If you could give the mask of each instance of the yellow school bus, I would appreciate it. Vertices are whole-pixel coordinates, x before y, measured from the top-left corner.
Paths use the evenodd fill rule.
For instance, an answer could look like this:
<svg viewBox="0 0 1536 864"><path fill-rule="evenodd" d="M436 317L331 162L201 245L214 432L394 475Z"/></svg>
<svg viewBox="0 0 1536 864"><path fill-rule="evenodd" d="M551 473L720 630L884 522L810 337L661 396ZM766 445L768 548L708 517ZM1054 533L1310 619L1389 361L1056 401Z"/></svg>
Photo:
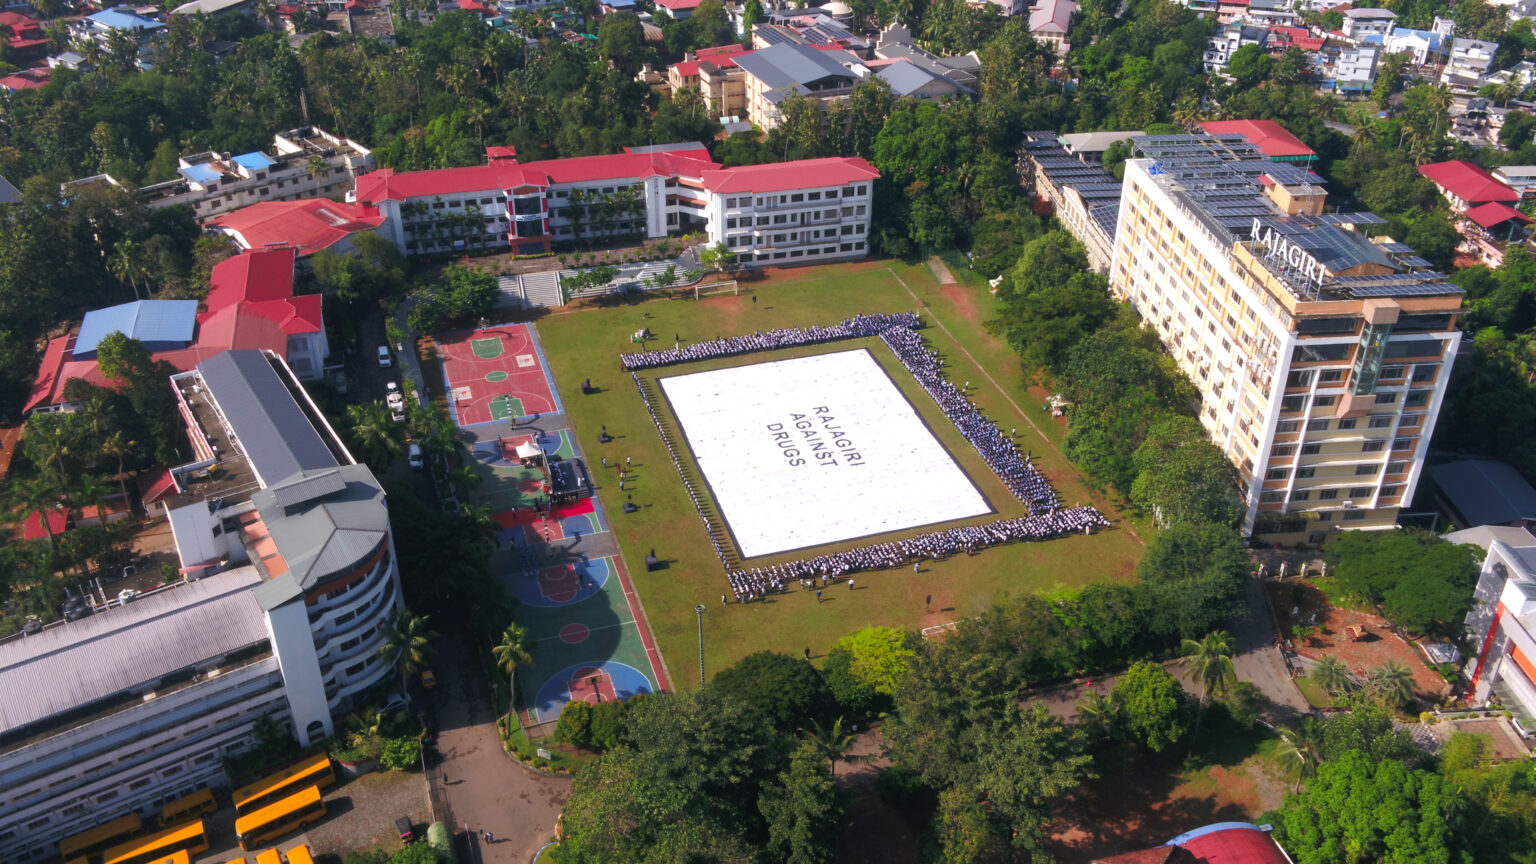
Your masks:
<svg viewBox="0 0 1536 864"><path fill-rule="evenodd" d="M279 799L290 795L308 786L314 786L323 789L335 782L335 774L329 756L323 753L305 760L282 771L236 790L233 796L237 815L247 815Z"/></svg>
<svg viewBox="0 0 1536 864"><path fill-rule="evenodd" d="M242 850L249 851L267 841L308 826L325 815L326 808L318 786L311 786L248 815L236 817L235 829Z"/></svg>
<svg viewBox="0 0 1536 864"><path fill-rule="evenodd" d="M205 788L167 804L162 808L160 823L162 827L169 827L215 812L218 806L211 791Z"/></svg>
<svg viewBox="0 0 1536 864"><path fill-rule="evenodd" d="M132 837L139 833L143 826L138 815L133 812L86 831L67 837L60 842L61 859L70 864L82 864L99 857L99 853Z"/></svg>
<svg viewBox="0 0 1536 864"><path fill-rule="evenodd" d="M104 854L103 864L158 864L173 857L178 853L184 853L188 857L206 852L209 846L204 823L201 819L132 840L109 849Z"/></svg>

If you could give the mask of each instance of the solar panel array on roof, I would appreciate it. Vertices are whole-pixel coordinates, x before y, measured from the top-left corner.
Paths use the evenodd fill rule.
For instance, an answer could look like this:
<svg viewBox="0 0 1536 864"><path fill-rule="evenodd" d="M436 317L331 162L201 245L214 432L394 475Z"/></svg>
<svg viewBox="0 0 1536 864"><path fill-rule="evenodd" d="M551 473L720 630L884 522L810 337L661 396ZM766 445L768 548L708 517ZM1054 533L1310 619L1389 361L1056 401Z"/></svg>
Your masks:
<svg viewBox="0 0 1536 864"><path fill-rule="evenodd" d="M1343 212L1321 215L1320 219L1327 224L1336 225L1374 225L1387 223L1385 218L1368 211L1358 211L1354 212Z"/></svg>
<svg viewBox="0 0 1536 864"><path fill-rule="evenodd" d="M1119 210L1118 206L1112 207L1099 207L1090 211L1090 216L1093 220L1112 240L1115 236L1117 230Z"/></svg>
<svg viewBox="0 0 1536 864"><path fill-rule="evenodd" d="M197 368L262 486L271 486L303 470L318 470L336 467L340 464L264 354L253 350L226 351L200 363Z"/></svg>
<svg viewBox="0 0 1536 864"><path fill-rule="evenodd" d="M1349 289L1349 293L1356 298L1414 296L1426 296L1456 294L1462 293L1462 289L1449 282L1439 282L1441 283L1369 286L1357 286Z"/></svg>
<svg viewBox="0 0 1536 864"><path fill-rule="evenodd" d="M1415 269L1424 268L1429 268L1433 266L1431 262L1417 255L1407 255L1398 258L1397 262L1402 266Z"/></svg>
<svg viewBox="0 0 1536 864"><path fill-rule="evenodd" d="M1396 241L1392 241L1379 244L1383 250L1389 253L1413 253L1415 250L1407 244Z"/></svg>
<svg viewBox="0 0 1536 864"><path fill-rule="evenodd" d="M769 26L754 28L753 34L755 38L760 38L769 45L778 44L789 44L798 42L798 38L785 30Z"/></svg>
<svg viewBox="0 0 1536 864"><path fill-rule="evenodd" d="M1280 184L1287 185L1321 184L1323 179L1310 170L1293 163L1273 162L1264 167L1264 173Z"/></svg>

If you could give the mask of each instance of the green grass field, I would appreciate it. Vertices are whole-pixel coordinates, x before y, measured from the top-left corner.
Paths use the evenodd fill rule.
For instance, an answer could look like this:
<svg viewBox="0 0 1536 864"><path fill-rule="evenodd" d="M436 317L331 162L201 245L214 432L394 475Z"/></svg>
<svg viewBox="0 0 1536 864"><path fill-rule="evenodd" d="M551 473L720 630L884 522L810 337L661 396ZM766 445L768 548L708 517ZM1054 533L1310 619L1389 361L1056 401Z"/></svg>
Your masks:
<svg viewBox="0 0 1536 864"><path fill-rule="evenodd" d="M1085 485L1059 451L1060 423L1039 411L1040 396L1026 391L1010 349L979 326L994 306L983 282L940 288L926 269L887 261L776 272L738 296L664 300L554 313L537 321L541 340L660 647L676 685L692 687L697 660L694 604L703 603L706 670L716 671L753 652L766 649L823 654L840 636L872 623L919 630L977 613L999 594L1072 587L1103 579L1127 580L1144 547L1133 525L1126 525L1119 510ZM689 342L773 328L839 321L856 313L915 310L931 323L923 332L957 381L971 381L973 400L1003 428L1018 426L1019 446L1031 452L1066 504L1092 503L1116 524L1114 530L1042 543L1012 545L925 566L921 575L899 569L858 577L859 591L827 590L823 604L798 589L757 604L720 606L727 580L628 373L622 371L616 355L632 350L628 336L646 326L668 347L674 334ZM880 345L876 355L997 509L994 520L1023 510L893 357ZM652 546L669 568L646 574L641 563ZM633 460L624 493L619 490L616 469L627 457ZM643 509L626 517L620 510L627 491ZM587 377L601 392L583 397L578 384ZM616 440L603 446L596 440L604 424ZM798 352L819 353L853 347L842 343Z"/></svg>

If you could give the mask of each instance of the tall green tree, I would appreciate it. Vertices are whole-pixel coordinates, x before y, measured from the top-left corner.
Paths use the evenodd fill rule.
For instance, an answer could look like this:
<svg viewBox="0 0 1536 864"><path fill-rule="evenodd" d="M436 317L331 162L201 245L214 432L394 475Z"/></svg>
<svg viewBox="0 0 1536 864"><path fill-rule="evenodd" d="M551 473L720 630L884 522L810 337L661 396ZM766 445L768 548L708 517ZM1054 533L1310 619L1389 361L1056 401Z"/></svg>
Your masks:
<svg viewBox="0 0 1536 864"><path fill-rule="evenodd" d="M1198 419L1182 416L1170 416L1153 424L1131 459L1137 473L1130 490L1131 501L1152 515L1160 527L1187 522L1235 526L1245 509L1237 491L1237 477L1235 469L1219 448L1214 445Z"/></svg>
<svg viewBox="0 0 1536 864"><path fill-rule="evenodd" d="M1232 661L1233 648L1230 634L1225 631L1215 631L1198 640L1184 639L1181 649L1183 667L1201 686L1200 707L1202 715L1204 706L1208 703L1213 692L1224 694L1237 679ZM1196 735L1198 735L1200 714L1197 714Z"/></svg>
<svg viewBox="0 0 1536 864"><path fill-rule="evenodd" d="M1188 730L1182 686L1160 665L1147 660L1133 664L1115 686L1112 697L1118 706L1127 731L1139 743L1153 752L1160 752L1180 740Z"/></svg>
<svg viewBox="0 0 1536 864"><path fill-rule="evenodd" d="M1302 795L1288 795L1279 811L1261 817L1275 827L1275 837L1298 864L1334 864L1341 861L1376 862L1471 862L1457 839L1463 823L1458 793L1434 773L1410 769L1392 758L1374 761L1360 751L1350 751L1322 765Z"/></svg>
<svg viewBox="0 0 1536 864"><path fill-rule="evenodd" d="M827 759L808 741L802 743L791 756L788 769L779 775L778 780L765 786L759 801L759 808L768 827L768 840L764 849L772 859L790 864L822 864L835 860L835 851L846 806L846 794L834 782Z"/></svg>
<svg viewBox="0 0 1536 864"><path fill-rule="evenodd" d="M765 718L778 732L791 733L828 721L837 708L831 691L816 668L803 659L776 652L762 651L751 654L715 675L709 686L725 698L740 703Z"/></svg>
<svg viewBox="0 0 1536 864"><path fill-rule="evenodd" d="M509 690L510 710L516 710L516 669L534 664L530 649L532 644L526 628L514 622L508 624L499 641L492 649L492 653L498 665L509 678Z"/></svg>

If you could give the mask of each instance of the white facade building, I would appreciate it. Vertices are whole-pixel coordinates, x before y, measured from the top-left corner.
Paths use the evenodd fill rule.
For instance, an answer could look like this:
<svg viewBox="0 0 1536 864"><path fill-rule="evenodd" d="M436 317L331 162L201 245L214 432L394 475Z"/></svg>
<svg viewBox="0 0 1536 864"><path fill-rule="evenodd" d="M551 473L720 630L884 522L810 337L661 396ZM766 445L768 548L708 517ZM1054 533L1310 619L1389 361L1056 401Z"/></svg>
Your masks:
<svg viewBox="0 0 1536 864"><path fill-rule="evenodd" d="M336 721L394 673L379 657L380 623L400 605L400 586L383 492L367 467L356 464L282 360L272 353L232 350L172 378L199 460L171 472L177 486L167 509L183 571L196 580L150 592L125 605L102 598L98 607L66 609L68 620L0 642L0 777L0 860L23 863L57 858L57 840L134 811L146 817L167 801L203 787L228 785L220 760L253 747L255 720L268 717L306 744L333 733Z"/></svg>
<svg viewBox="0 0 1536 864"><path fill-rule="evenodd" d="M1441 77L1442 83L1453 88L1476 89L1481 84L1491 68L1497 47L1496 43L1473 39L1455 38L1452 42L1447 62Z"/></svg>
<svg viewBox="0 0 1536 864"><path fill-rule="evenodd" d="M1495 697L1514 714L1516 723L1526 736L1536 735L1536 539L1523 540L1491 539L1475 593L1474 606L1466 618L1467 633L1476 653L1469 659L1466 672L1472 683L1471 704L1484 706ZM1515 535L1516 529L1505 529L1505 535Z"/></svg>
<svg viewBox="0 0 1536 864"><path fill-rule="evenodd" d="M1344 18L1342 30L1345 36L1358 42L1372 35L1384 39L1391 30L1396 17L1395 13L1387 9L1373 8L1354 8L1344 12Z"/></svg>
<svg viewBox="0 0 1536 864"><path fill-rule="evenodd" d="M357 177L376 167L370 150L350 140L309 126L276 134L271 155L257 152L238 155L203 153L179 158L179 179L140 188L151 209L183 204L191 206L200 222L263 201L288 201L317 197L339 198L351 191Z"/></svg>
<svg viewBox="0 0 1536 864"><path fill-rule="evenodd" d="M703 182L709 195L705 215L710 245L723 243L743 266L796 264L864 257L868 254L868 235L873 203L872 188L878 173L867 161L857 158L825 158L790 163L749 166L705 172Z"/></svg>
<svg viewBox="0 0 1536 864"><path fill-rule="evenodd" d="M1376 243L1345 227L1340 213L1324 221L1322 181L1299 166L1264 161L1256 151L1204 135L1136 138L1139 157L1127 161L1110 275L1111 289L1134 305L1202 395L1200 420L1238 470L1247 509L1242 530L1271 542L1321 544L1342 529L1390 529L1418 482L1461 335L1455 326L1462 291L1431 271L1402 244ZM1268 216L1228 215L1239 197ZM1358 214L1354 222L1378 222L1372 214Z"/></svg>

